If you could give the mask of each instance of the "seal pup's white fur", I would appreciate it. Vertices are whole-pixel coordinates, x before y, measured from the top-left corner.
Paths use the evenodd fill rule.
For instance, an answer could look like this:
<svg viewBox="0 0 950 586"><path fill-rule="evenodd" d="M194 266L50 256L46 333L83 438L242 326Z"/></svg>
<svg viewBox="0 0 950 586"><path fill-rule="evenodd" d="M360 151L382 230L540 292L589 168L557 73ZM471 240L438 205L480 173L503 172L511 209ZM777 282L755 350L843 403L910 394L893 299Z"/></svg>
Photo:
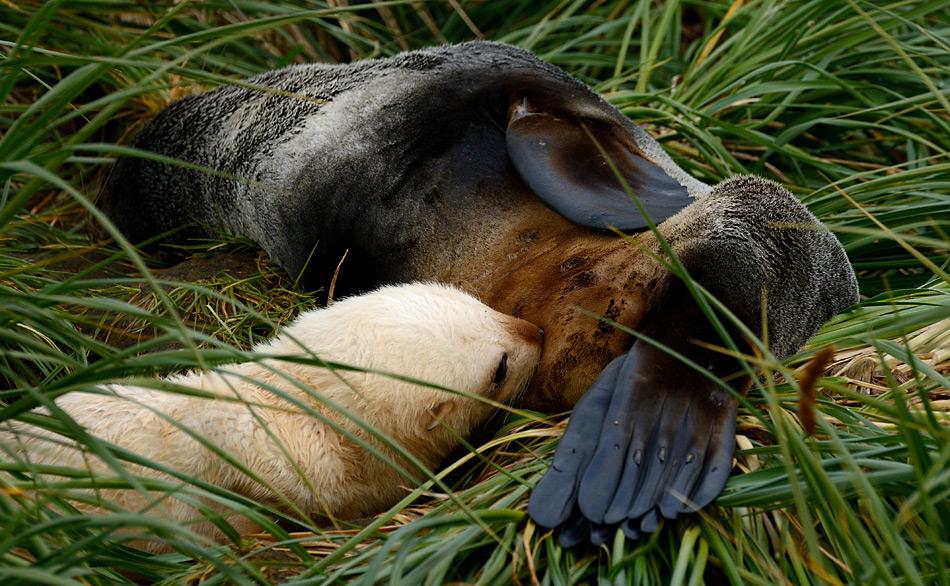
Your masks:
<svg viewBox="0 0 950 586"><path fill-rule="evenodd" d="M405 462L354 423L319 399L323 398L357 416L402 445L431 469L457 445L456 434L464 436L490 416L494 407L479 400L374 373L334 370L317 366L269 359L231 365L214 372L197 372L171 377L168 381L225 398L215 399L125 385L108 385L101 394L71 393L56 399L56 405L95 436L175 470L264 502L291 504L309 513L351 519L381 511L405 495L406 479L386 463L373 456L330 426L292 403L297 401L319 412L405 466ZM528 322L496 312L460 290L435 283L383 287L371 293L338 301L328 308L304 312L275 339L254 347L257 352L274 355L318 356L324 360L403 375L506 403L529 382L540 356L541 330ZM101 475L114 476L116 471L63 436L18 423L0 436L11 452L34 463L91 469ZM155 514L189 524L196 533L220 539L222 534L193 507L173 496L152 509ZM109 490L102 494L114 503L131 510L144 510L156 496L131 490ZM192 430L237 459L265 482L257 482L209 450L182 428ZM127 464L126 469L141 476L168 479L172 477L148 468ZM232 514L228 520L239 529L251 528Z"/></svg>

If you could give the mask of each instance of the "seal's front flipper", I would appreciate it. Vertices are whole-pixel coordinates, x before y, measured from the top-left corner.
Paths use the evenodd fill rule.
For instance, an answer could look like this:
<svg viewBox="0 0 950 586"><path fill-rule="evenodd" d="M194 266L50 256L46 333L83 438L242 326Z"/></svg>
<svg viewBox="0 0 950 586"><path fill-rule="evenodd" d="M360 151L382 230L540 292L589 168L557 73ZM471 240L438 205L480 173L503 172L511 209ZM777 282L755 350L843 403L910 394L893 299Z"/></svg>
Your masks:
<svg viewBox="0 0 950 586"><path fill-rule="evenodd" d="M576 405L572 413L566 430L558 446L551 466L532 491L528 506L528 514L539 525L550 528L558 527L570 517L575 508L577 488L581 475L587 467L596 446L617 378L624 356L620 356L612 361ZM580 521L572 524L578 526L569 532L568 542L580 531ZM584 524L584 538L586 538L586 524Z"/></svg>
<svg viewBox="0 0 950 586"><path fill-rule="evenodd" d="M612 227L626 231L643 230L648 225L600 150L598 144L632 189L633 193L654 223L658 224L693 202L686 188L642 153L633 136L620 126L599 121L582 119L571 113L546 113L530 112L527 102L513 106L505 136L509 155L520 176L537 195L562 216L577 224L600 230ZM597 145L590 137L596 137Z"/></svg>
<svg viewBox="0 0 950 586"><path fill-rule="evenodd" d="M736 371L737 365L733 359L700 343L711 344L716 338L702 313L684 292L678 291L667 298L644 332L650 338L674 350L702 369L698 371L671 354L643 340L638 340L624 358L591 462L583 473L578 490L578 507L586 519L595 524L622 524L633 533L649 533L655 529L661 517L673 519L683 512L697 510L710 503L721 491L729 475L734 448L737 399L716 379Z"/></svg>

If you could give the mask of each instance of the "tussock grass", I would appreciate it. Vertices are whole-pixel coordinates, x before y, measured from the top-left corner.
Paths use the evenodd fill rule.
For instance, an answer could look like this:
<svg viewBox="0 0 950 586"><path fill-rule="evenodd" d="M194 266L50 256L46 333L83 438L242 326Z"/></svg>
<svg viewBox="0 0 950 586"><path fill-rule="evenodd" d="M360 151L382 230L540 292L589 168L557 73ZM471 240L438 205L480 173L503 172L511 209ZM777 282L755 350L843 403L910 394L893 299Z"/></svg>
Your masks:
<svg viewBox="0 0 950 586"><path fill-rule="evenodd" d="M310 2L199 1L155 5L112 0L104 2L0 3L0 422L21 418L63 432L114 465L112 478L92 477L86 470L61 470L52 478L0 451L0 579L4 584L149 582L324 583L561 583L947 584L950 565L950 382L950 266L950 89L950 11L937 0L749 2L611 0L600 2ZM511 414L493 437L461 451L453 463L387 513L353 526L315 521L298 511L281 511L185 477L163 483L130 474L123 461L156 466L82 436L66 417L40 418L27 412L62 393L83 391L123 377L142 382L157 374L251 358L246 349L314 301L248 243L223 238L193 247L184 266L141 255L112 230L91 206L118 147L152 115L182 95L290 63L371 58L429 44L479 37L518 43L585 80L658 137L681 166L710 183L735 173L759 173L783 182L840 237L860 277L861 305L831 321L798 355L781 364L767 355L747 357L762 374L740 413L739 469L716 504L699 517L671 524L643 542L616 541L600 549L562 551L550 534L525 521L525 502L563 430L564 418ZM265 531L222 547L189 539L189 530L137 511L81 512L68 491L106 485L210 499L258 520ZM802 432L797 381L805 364L827 344L838 352L817 383L816 435ZM152 555L127 547L130 538L159 535L175 546L174 554Z"/></svg>

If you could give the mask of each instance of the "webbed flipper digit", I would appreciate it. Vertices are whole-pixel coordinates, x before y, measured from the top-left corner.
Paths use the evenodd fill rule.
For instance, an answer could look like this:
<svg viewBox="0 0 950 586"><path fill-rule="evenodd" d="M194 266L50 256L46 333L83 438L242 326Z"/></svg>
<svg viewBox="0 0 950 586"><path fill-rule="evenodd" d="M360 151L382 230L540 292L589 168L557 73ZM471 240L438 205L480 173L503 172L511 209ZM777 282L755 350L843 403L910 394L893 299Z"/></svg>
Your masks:
<svg viewBox="0 0 950 586"><path fill-rule="evenodd" d="M624 355L622 364L614 383L614 388L594 452L587 469L583 472L578 492L578 506L586 518L594 523L601 524L605 523L605 512L613 499L623 472L626 452L637 419L634 414L639 413L647 416L651 410L649 404L638 400L637 389L641 388L639 379L642 375L642 361L638 352L632 351Z"/></svg>
<svg viewBox="0 0 950 586"><path fill-rule="evenodd" d="M599 524L594 524L591 526L590 537L591 544L595 546L600 546L606 543L614 533L615 526Z"/></svg>
<svg viewBox="0 0 950 586"><path fill-rule="evenodd" d="M574 510L577 497L577 488L581 475L587 467L598 441L598 432L602 427L624 356L613 359L604 370L592 386L576 405L564 434L558 446L551 466L532 492L528 506L528 514L538 525L551 528L556 527L568 520Z"/></svg>
<svg viewBox="0 0 950 586"><path fill-rule="evenodd" d="M639 530L639 523L635 520L628 520L620 525L623 531L625 536L630 540L635 540L639 538L641 534Z"/></svg>
<svg viewBox="0 0 950 586"><path fill-rule="evenodd" d="M580 512L574 509L574 513L566 523L559 529L558 536L558 542L561 547L568 548L574 547L587 540L590 535L590 524L583 516Z"/></svg>

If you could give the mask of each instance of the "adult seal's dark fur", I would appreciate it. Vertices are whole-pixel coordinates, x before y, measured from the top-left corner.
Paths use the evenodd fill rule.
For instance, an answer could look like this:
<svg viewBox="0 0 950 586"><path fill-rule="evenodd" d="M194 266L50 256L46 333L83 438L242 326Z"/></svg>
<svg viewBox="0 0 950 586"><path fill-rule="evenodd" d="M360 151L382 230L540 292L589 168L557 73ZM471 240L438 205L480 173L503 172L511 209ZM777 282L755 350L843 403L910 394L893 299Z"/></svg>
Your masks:
<svg viewBox="0 0 950 586"><path fill-rule="evenodd" d="M736 402L732 395L665 354L592 317L597 314L642 331L720 376L735 370L735 364L693 342L721 343L682 284L660 260L666 256L652 231L640 231L632 244L611 234L610 227L639 232L651 217L690 274L756 332L767 328L770 350L780 357L795 351L825 320L857 300L856 280L841 246L791 194L771 181L748 175L709 187L681 170L648 135L583 84L523 50L496 43L477 42L428 49L349 65L303 65L262 74L236 85L186 98L164 110L137 138L132 146L190 163L184 167L134 157L118 161L99 205L130 239L144 240L174 229L176 239L220 229L252 238L292 275L301 274L310 284L325 284L347 250L338 289L355 292L381 283L428 279L458 284L495 308L538 324L547 332L541 365L525 399L528 406L553 411L571 406L597 380L575 412L548 475L538 484L528 511L544 527L565 524L561 542L604 538L606 528L620 523L630 535L653 529L658 519L705 505L722 489L732 461ZM642 206L634 206L614 171L620 172Z"/></svg>

